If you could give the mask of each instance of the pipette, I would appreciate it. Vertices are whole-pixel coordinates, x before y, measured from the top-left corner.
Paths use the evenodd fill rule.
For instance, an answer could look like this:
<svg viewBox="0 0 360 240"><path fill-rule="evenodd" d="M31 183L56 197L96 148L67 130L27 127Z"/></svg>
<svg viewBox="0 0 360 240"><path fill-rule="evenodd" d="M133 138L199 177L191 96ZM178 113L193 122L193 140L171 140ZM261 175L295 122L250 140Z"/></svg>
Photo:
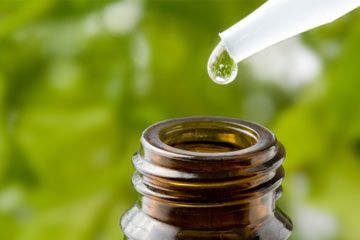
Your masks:
<svg viewBox="0 0 360 240"><path fill-rule="evenodd" d="M209 58L208 67L208 73L212 80L220 84L226 84L232 82L235 78L237 74L237 63L262 50L272 45L296 35L309 30L331 22L337 19L360 6L360 0L268 0L268 1L242 20L237 23L220 34L221 41L214 50Z"/></svg>

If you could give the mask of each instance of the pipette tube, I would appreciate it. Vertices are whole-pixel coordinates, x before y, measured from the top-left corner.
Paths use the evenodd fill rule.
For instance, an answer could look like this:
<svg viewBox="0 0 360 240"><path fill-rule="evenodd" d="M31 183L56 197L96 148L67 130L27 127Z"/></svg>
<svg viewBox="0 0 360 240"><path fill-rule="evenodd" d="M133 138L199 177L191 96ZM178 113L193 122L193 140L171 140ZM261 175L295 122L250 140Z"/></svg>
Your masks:
<svg viewBox="0 0 360 240"><path fill-rule="evenodd" d="M248 16L223 32L219 34L222 41L226 49L232 58L237 62L239 62L256 53L272 45L301 33L317 27L331 22L337 19L360 6L360 0L269 0Z"/></svg>

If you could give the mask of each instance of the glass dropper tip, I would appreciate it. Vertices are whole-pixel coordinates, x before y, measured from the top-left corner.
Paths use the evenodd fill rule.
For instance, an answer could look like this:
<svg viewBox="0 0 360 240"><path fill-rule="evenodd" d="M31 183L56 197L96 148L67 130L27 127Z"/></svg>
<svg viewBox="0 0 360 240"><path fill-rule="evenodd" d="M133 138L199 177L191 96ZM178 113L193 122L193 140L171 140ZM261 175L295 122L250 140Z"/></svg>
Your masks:
<svg viewBox="0 0 360 240"><path fill-rule="evenodd" d="M237 63L233 60L224 46L222 42L220 42L215 48L212 53L209 59L207 67L208 72L209 76L215 83L224 85L229 83L231 82L236 78L238 70Z"/></svg>

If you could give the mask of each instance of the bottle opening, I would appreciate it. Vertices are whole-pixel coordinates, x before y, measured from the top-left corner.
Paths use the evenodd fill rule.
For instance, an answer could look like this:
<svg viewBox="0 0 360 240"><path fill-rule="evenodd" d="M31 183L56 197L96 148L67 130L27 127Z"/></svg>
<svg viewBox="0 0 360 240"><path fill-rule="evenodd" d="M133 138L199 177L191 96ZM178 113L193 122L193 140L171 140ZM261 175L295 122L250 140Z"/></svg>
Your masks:
<svg viewBox="0 0 360 240"><path fill-rule="evenodd" d="M160 132L159 136L161 141L167 145L179 149L193 152L208 153L221 153L241 150L252 146L257 143L257 137L255 133L241 125L235 125L227 122L201 121L192 121L190 122L184 122L173 125L163 129Z"/></svg>

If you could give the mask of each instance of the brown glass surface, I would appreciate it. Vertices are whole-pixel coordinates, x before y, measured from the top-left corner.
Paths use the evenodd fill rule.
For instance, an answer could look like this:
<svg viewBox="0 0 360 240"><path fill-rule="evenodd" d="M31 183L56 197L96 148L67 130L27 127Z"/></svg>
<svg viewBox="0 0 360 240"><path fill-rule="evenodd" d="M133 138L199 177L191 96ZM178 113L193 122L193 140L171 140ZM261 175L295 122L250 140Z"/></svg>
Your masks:
<svg viewBox="0 0 360 240"><path fill-rule="evenodd" d="M284 173L281 163L284 159L285 153L282 146L270 131L256 124L234 119L209 117L196 117L166 121L152 126L143 133L141 140L141 149L133 156L133 162L137 171L134 175L133 180L134 187L140 194L140 201L123 216L121 223L122 228L128 240L219 240L274 239L278 240L287 239L291 233L292 225L289 219L275 207L275 201L281 196L281 183Z"/></svg>

